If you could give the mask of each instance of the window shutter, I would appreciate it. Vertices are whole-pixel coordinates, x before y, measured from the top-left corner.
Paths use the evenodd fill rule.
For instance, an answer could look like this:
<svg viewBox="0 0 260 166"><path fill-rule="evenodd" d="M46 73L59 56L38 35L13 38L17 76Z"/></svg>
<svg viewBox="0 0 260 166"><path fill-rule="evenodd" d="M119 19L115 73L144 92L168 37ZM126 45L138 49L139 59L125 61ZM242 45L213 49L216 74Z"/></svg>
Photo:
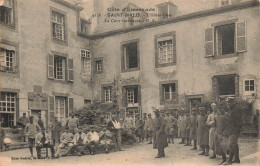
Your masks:
<svg viewBox="0 0 260 166"><path fill-rule="evenodd" d="M173 62L176 63L176 53L177 55L176 46L176 33L174 30L172 43L173 47Z"/></svg>
<svg viewBox="0 0 260 166"><path fill-rule="evenodd" d="M246 50L246 23L245 21L243 22L237 22L236 25L236 46L237 52L245 52Z"/></svg>
<svg viewBox="0 0 260 166"><path fill-rule="evenodd" d="M48 58L48 78L50 79L54 79L54 56L53 55L49 55Z"/></svg>
<svg viewBox="0 0 260 166"><path fill-rule="evenodd" d="M53 122L54 120L54 108L55 110L54 104L54 100L55 102L54 96L49 96L49 110L50 118L50 122Z"/></svg>
<svg viewBox="0 0 260 166"><path fill-rule="evenodd" d="M213 33L213 28L207 28L209 29L205 29L205 47L204 45L205 49L205 55L206 53L205 57L210 57L214 56L214 47L213 38L214 40Z"/></svg>
<svg viewBox="0 0 260 166"><path fill-rule="evenodd" d="M239 76L237 75L235 75L235 96L238 97L239 97Z"/></svg>
<svg viewBox="0 0 260 166"><path fill-rule="evenodd" d="M74 80L74 72L73 63L73 59L68 59L68 81L69 81L73 82Z"/></svg>
<svg viewBox="0 0 260 166"><path fill-rule="evenodd" d="M69 110L67 114L65 115L68 117L70 113L74 111L74 99L72 98L68 98L68 110Z"/></svg>
<svg viewBox="0 0 260 166"><path fill-rule="evenodd" d="M105 88L101 86L101 102L105 102Z"/></svg>
<svg viewBox="0 0 260 166"><path fill-rule="evenodd" d="M141 86L138 86L138 94L137 99L138 97L138 103L140 107L141 104Z"/></svg>
<svg viewBox="0 0 260 166"><path fill-rule="evenodd" d="M126 89L125 87L122 87L122 106L125 107L126 107L127 103Z"/></svg>

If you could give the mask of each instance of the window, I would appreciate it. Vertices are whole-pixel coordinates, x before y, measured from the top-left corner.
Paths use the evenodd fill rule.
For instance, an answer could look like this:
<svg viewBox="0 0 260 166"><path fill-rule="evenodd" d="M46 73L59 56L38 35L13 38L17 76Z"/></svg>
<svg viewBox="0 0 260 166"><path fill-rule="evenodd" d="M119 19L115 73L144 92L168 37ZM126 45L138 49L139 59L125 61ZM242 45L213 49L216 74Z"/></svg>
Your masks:
<svg viewBox="0 0 260 166"><path fill-rule="evenodd" d="M168 39L170 40L159 41L158 44L159 51L158 53L159 55L158 60L159 64L170 63L174 61L173 50L173 48L172 39Z"/></svg>
<svg viewBox="0 0 260 166"><path fill-rule="evenodd" d="M105 97L105 102L112 102L112 87L104 87Z"/></svg>
<svg viewBox="0 0 260 166"><path fill-rule="evenodd" d="M0 23L4 25L10 26L14 26L14 5L13 0L2 0L2 2L0 2Z"/></svg>
<svg viewBox="0 0 260 166"><path fill-rule="evenodd" d="M65 63L66 59L63 57L58 56L54 56L54 78L58 80L65 80Z"/></svg>
<svg viewBox="0 0 260 166"><path fill-rule="evenodd" d="M86 105L91 104L91 100L89 99L84 99L84 105Z"/></svg>
<svg viewBox="0 0 260 166"><path fill-rule="evenodd" d="M2 72L6 72L13 73L17 72L16 63L16 59L15 48L10 47L12 46L7 46L10 48L5 48L5 47L4 45L2 49L1 47L0 65L0 71Z"/></svg>
<svg viewBox="0 0 260 166"><path fill-rule="evenodd" d="M167 33L158 35L155 36L155 44L156 42L155 49L156 49L155 54L155 66L158 67L162 67L174 65L176 64L176 33L174 32L169 32L171 33Z"/></svg>
<svg viewBox="0 0 260 166"><path fill-rule="evenodd" d="M86 20L82 19L80 21L80 32L86 34L88 34L89 30L89 24Z"/></svg>
<svg viewBox="0 0 260 166"><path fill-rule="evenodd" d="M96 70L97 72L101 72L103 69L102 65L103 67L103 63L101 59L100 60L96 60L95 62L96 66Z"/></svg>
<svg viewBox="0 0 260 166"><path fill-rule="evenodd" d="M163 81L165 82L160 82L160 103L163 104L171 103L173 104L178 102L178 86L177 81Z"/></svg>
<svg viewBox="0 0 260 166"><path fill-rule="evenodd" d="M53 39L61 41L64 41L65 39L65 16L59 13L52 11L52 27Z"/></svg>
<svg viewBox="0 0 260 166"><path fill-rule="evenodd" d="M138 87L130 87L132 88L128 88L126 89L127 99L127 103L129 107L133 106L137 106L138 104Z"/></svg>
<svg viewBox="0 0 260 166"><path fill-rule="evenodd" d="M62 124L64 126L66 122L66 117L67 117L66 113L67 107L67 98L65 97L55 96L55 108L54 117L55 115Z"/></svg>
<svg viewBox="0 0 260 166"><path fill-rule="evenodd" d="M238 76L234 74L229 74L231 75L222 75L214 76L212 79L213 92L213 96L217 101L221 100L219 101L225 100L226 97L238 97L239 95L239 78Z"/></svg>
<svg viewBox="0 0 260 166"><path fill-rule="evenodd" d="M91 58L91 55L89 50L87 50L81 49L81 57L84 58Z"/></svg>
<svg viewBox="0 0 260 166"><path fill-rule="evenodd" d="M245 80L244 84L245 82L245 87L244 85L245 89L243 89L247 92L254 92L255 90L255 80L251 79L249 80Z"/></svg>
<svg viewBox="0 0 260 166"><path fill-rule="evenodd" d="M216 42L216 47L217 55L222 55L234 53L235 49L235 25L234 23L232 24L224 25L215 27L215 31L216 39L215 44Z"/></svg>
<svg viewBox="0 0 260 166"><path fill-rule="evenodd" d="M48 78L56 80L65 81L69 81L73 82L74 80L74 72L73 59L66 58L67 55L63 55L60 53L56 53L55 51L54 55L49 55L48 62Z"/></svg>
<svg viewBox="0 0 260 166"><path fill-rule="evenodd" d="M176 16L177 14L177 6L170 2L167 2L163 3L156 5L158 9L158 16L159 20L164 19L165 19Z"/></svg>
<svg viewBox="0 0 260 166"><path fill-rule="evenodd" d="M11 127L15 125L16 109L16 97L17 97L16 93L4 92L0 92L0 118L3 119L3 127Z"/></svg>
<svg viewBox="0 0 260 166"><path fill-rule="evenodd" d="M87 50L81 49L81 53L82 67L82 73L90 75L91 73L91 55L89 50Z"/></svg>
<svg viewBox="0 0 260 166"><path fill-rule="evenodd" d="M234 19L236 20L231 20L223 22L212 24L212 26L214 27L205 29L205 43L204 47L205 47L206 58L215 56L220 58L231 57L236 55L240 55L237 53L241 53L246 51L246 23L245 21L241 22L235 22L238 20Z"/></svg>
<svg viewBox="0 0 260 166"><path fill-rule="evenodd" d="M128 70L135 69L139 69L139 63L138 46L138 42L131 42L133 43L128 43L123 45L123 49L122 66L122 70Z"/></svg>
<svg viewBox="0 0 260 166"><path fill-rule="evenodd" d="M231 4L231 0L219 0L219 5L222 6L230 5Z"/></svg>
<svg viewBox="0 0 260 166"><path fill-rule="evenodd" d="M174 98L175 90L176 92L175 85L176 84L164 84L163 86L164 92L164 96L163 96L165 101L172 100Z"/></svg>

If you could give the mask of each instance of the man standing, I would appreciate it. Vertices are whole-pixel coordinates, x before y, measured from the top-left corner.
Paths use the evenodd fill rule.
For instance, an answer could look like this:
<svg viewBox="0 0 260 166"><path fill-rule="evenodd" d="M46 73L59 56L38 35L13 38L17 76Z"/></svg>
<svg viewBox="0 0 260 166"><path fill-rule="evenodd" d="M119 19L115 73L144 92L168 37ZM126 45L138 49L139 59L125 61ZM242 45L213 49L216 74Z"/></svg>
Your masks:
<svg viewBox="0 0 260 166"><path fill-rule="evenodd" d="M227 101L229 113L230 114L228 120L228 127L229 143L228 141L229 147L229 159L223 164L225 165L229 165L233 163L240 163L239 154L238 139L242 125L242 112L237 109L235 103L234 98L227 98ZM233 157L235 157L235 158L232 162Z"/></svg>
<svg viewBox="0 0 260 166"><path fill-rule="evenodd" d="M147 144L152 144L153 132L153 119L151 117L151 113L148 113L148 117L145 123L145 129L147 133L147 136L149 140L149 143Z"/></svg>
<svg viewBox="0 0 260 166"><path fill-rule="evenodd" d="M185 111L187 110L183 109L182 108L182 112L181 127L181 135L180 133L182 140L180 144L184 144L185 143L186 135L186 128L185 124L186 126L185 120L186 122L186 118Z"/></svg>
<svg viewBox="0 0 260 166"><path fill-rule="evenodd" d="M39 128L44 128L44 124L41 118L41 113L38 113L37 117L38 116L37 120L36 118L36 123L39 123L37 124L41 127Z"/></svg>
<svg viewBox="0 0 260 166"><path fill-rule="evenodd" d="M206 112L205 108L203 107L199 107L200 115L201 116L198 116L197 124L198 128L197 135L198 133L198 138L197 138L199 143L202 150L202 152L198 155L203 155L208 156L209 150L209 130L207 125L206 124L207 119Z"/></svg>
<svg viewBox="0 0 260 166"><path fill-rule="evenodd" d="M60 143L60 139L62 127L61 122L60 123L55 115L54 120L54 121L52 125L51 126L51 133L53 144L56 148Z"/></svg>
<svg viewBox="0 0 260 166"><path fill-rule="evenodd" d="M116 147L119 151L124 151L121 148L121 131L120 133L121 126L119 122L119 121L116 120L115 114L112 114L112 119L108 122L107 127L107 129L111 132L112 138L113 141Z"/></svg>
<svg viewBox="0 0 260 166"><path fill-rule="evenodd" d="M37 154L37 158L40 159L41 157L41 148L50 148L51 152L52 158L54 158L55 151L54 150L54 146L49 135L45 132L45 128L43 128L42 127L41 132L39 132L36 136L35 141Z"/></svg>
<svg viewBox="0 0 260 166"><path fill-rule="evenodd" d="M194 144L193 148L190 150L197 150L197 120L196 109L194 108L192 108L192 114L190 118L190 139L193 140Z"/></svg>
<svg viewBox="0 0 260 166"><path fill-rule="evenodd" d="M219 165L224 164L222 163L226 162L226 151L227 147L225 147L225 141L228 140L228 136L226 131L228 124L228 117L225 116L225 114L224 109L222 104L219 104L217 107L217 114L215 118L215 123L216 127L215 131L216 135L215 140L215 149L214 147L216 154L217 154L222 156L222 160Z"/></svg>
<svg viewBox="0 0 260 166"><path fill-rule="evenodd" d="M181 138L181 126L182 118L182 114L183 113L179 112L179 115L177 123L178 131L178 137ZM182 140L182 142L180 144L184 142L184 140Z"/></svg>
<svg viewBox="0 0 260 166"><path fill-rule="evenodd" d="M17 124L22 130L21 135L21 136L23 140L24 143L25 141L25 135L24 131L25 127L27 124L28 122L29 124L29 120L26 116L26 113L23 113L23 116L18 119Z"/></svg>
<svg viewBox="0 0 260 166"><path fill-rule="evenodd" d="M28 138L29 149L31 154L31 157L33 157L33 147L35 143L35 138L37 133L39 133L41 129L40 130L40 126L36 123L35 124L33 116L30 116L29 119L29 123L26 125L25 130L25 134Z"/></svg>
<svg viewBox="0 0 260 166"><path fill-rule="evenodd" d="M155 140L153 146L154 149L158 149L158 156L157 154L156 158L160 158L165 157L165 155L164 148L168 146L167 140L167 136L165 130L166 125L166 121L160 114L159 110L157 109L155 109L154 112L156 117L155 117L154 121L153 125L154 123L155 136Z"/></svg>
<svg viewBox="0 0 260 166"><path fill-rule="evenodd" d="M206 124L210 127L209 134L209 143L210 149L214 150L213 151L213 155L209 158L212 159L216 158L216 155L214 147L215 147L215 123L216 113L217 107L215 103L212 103L211 106L213 112L208 116Z"/></svg>
<svg viewBox="0 0 260 166"><path fill-rule="evenodd" d="M190 133L190 114L187 110L185 120L184 124L185 122L185 126L186 132L185 130L186 133L185 134L187 143L186 141L186 144L183 146L191 146Z"/></svg>
<svg viewBox="0 0 260 166"><path fill-rule="evenodd" d="M67 118L65 127L68 127L73 133L74 135L76 133L76 129L77 129L79 125L79 121L77 117L75 117L74 113L71 113L71 116Z"/></svg>

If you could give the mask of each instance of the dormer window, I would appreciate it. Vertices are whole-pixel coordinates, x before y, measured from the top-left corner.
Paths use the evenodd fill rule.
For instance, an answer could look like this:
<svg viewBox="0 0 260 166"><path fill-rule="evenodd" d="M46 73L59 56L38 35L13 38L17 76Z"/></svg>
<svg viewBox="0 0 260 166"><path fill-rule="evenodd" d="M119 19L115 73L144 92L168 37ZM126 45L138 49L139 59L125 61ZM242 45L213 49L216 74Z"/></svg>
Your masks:
<svg viewBox="0 0 260 166"><path fill-rule="evenodd" d="M158 16L159 20L164 19L170 18L171 17L175 17L177 14L177 6L170 2L166 2L164 3L163 3L156 5L158 10Z"/></svg>
<svg viewBox="0 0 260 166"><path fill-rule="evenodd" d="M89 22L87 20L81 19L80 20L80 32L84 34L88 34L89 32Z"/></svg>

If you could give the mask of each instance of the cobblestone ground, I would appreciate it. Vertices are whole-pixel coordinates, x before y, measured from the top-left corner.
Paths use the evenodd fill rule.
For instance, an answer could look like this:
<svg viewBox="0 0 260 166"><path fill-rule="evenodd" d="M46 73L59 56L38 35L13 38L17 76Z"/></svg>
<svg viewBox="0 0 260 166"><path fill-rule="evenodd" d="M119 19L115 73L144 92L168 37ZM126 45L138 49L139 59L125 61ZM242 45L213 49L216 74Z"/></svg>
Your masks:
<svg viewBox="0 0 260 166"><path fill-rule="evenodd" d="M192 166L203 165L217 165L221 161L221 157L219 156L215 159L210 159L207 157L198 155L199 151L190 150L192 146L183 146L183 144L178 144L180 141L180 139L175 139L175 144L169 144L169 147L166 148L166 157L159 159L155 158L157 151L153 149L151 144L143 143L138 143L138 144L128 148L125 148L125 151L117 152L112 152L108 154L97 154L93 156L89 155L81 156L70 156L57 159L25 160L21 160L20 157L29 157L29 149L22 149L4 152L0 153L1 160L0 164L1 166L10 165L43 165L55 165L61 164L62 166L69 165L75 165L73 164L88 166L104 165L109 166L113 166L118 165L122 166L139 165L147 165L151 166L160 165L169 165L173 166L186 165ZM259 149L257 145L259 139L251 138L240 138L239 141L241 164L239 165L257 165L257 156L260 156ZM20 160L11 160L11 157L15 157Z"/></svg>

